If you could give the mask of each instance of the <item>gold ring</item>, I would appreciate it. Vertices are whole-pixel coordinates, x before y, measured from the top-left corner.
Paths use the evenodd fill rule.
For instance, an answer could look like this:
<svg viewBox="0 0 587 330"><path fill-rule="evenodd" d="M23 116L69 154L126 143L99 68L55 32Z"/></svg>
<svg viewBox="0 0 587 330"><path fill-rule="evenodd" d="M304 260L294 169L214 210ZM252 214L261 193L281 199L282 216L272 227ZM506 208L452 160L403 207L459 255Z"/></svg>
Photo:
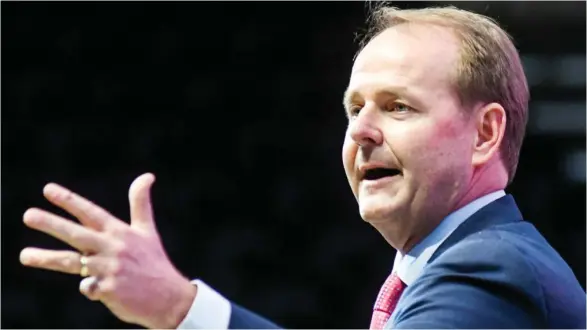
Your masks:
<svg viewBox="0 0 587 330"><path fill-rule="evenodd" d="M83 254L80 258L80 262L81 266L80 271L80 276L82 277L86 277L90 274L89 273L87 265L88 261L88 257L84 255Z"/></svg>

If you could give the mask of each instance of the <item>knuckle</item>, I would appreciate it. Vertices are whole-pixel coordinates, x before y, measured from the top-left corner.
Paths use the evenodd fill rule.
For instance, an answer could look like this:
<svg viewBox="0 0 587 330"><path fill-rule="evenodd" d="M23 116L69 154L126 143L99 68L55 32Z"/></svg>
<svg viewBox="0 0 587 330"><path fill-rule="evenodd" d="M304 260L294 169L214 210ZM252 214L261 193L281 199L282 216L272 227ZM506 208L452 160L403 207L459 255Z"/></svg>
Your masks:
<svg viewBox="0 0 587 330"><path fill-rule="evenodd" d="M63 199L66 201L70 201L74 199L75 197L75 192L74 194L71 190L67 190L64 194Z"/></svg>
<svg viewBox="0 0 587 330"><path fill-rule="evenodd" d="M74 271L75 265L74 261L72 257L64 257L60 259L59 265L65 270Z"/></svg>
<svg viewBox="0 0 587 330"><path fill-rule="evenodd" d="M107 280L103 281L100 285L100 291L104 294L109 295L113 295L111 294L115 293L117 285L116 280L112 279L114 278L110 278Z"/></svg>
<svg viewBox="0 0 587 330"><path fill-rule="evenodd" d="M113 259L110 263L110 271L113 276L117 276L121 274L123 268L123 264L117 259Z"/></svg>
<svg viewBox="0 0 587 330"><path fill-rule="evenodd" d="M54 194L55 198L56 199L60 201L66 203L71 201L74 197L74 193L72 191L65 189L64 190L60 190Z"/></svg>
<svg viewBox="0 0 587 330"><path fill-rule="evenodd" d="M128 251L128 246L126 242L119 240L117 240L116 243L113 244L112 249L114 256L116 256L118 258L123 257Z"/></svg>
<svg viewBox="0 0 587 330"><path fill-rule="evenodd" d="M66 234L68 235L71 241L75 242L79 242L83 240L84 236L80 231L73 230L68 232L70 233Z"/></svg>
<svg viewBox="0 0 587 330"><path fill-rule="evenodd" d="M80 208L81 213L88 217L98 216L97 215L97 211L95 205L91 203L84 203Z"/></svg>

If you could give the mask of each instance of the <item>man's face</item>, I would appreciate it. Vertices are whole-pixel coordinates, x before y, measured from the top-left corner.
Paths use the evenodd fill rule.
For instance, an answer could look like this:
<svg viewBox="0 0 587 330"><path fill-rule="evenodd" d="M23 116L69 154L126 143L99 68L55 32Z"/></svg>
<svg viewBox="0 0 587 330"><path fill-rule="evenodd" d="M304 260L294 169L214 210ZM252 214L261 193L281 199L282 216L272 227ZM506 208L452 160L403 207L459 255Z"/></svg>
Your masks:
<svg viewBox="0 0 587 330"><path fill-rule="evenodd" d="M450 82L458 60L458 39L447 30L423 25L401 25L387 30L372 40L358 56L354 64L344 103L350 119L343 148L343 163L350 186L358 201L361 217L378 228L389 224L407 234L421 226L423 221L438 221L449 213L455 201L462 193L472 174L471 160L475 135L475 128L463 113L459 100Z"/></svg>

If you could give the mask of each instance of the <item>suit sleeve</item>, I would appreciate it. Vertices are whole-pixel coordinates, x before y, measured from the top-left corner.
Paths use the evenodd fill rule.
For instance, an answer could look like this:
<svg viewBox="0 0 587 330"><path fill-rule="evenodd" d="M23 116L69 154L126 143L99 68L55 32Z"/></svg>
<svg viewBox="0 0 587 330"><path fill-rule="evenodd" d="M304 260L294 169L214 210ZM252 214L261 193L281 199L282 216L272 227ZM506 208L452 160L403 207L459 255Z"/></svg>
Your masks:
<svg viewBox="0 0 587 330"><path fill-rule="evenodd" d="M247 329L251 328L256 329L275 329L279 327L273 323L231 302L199 279L191 282L198 287L198 293L187 314L178 327L178 329Z"/></svg>
<svg viewBox="0 0 587 330"><path fill-rule="evenodd" d="M480 239L459 244L447 250L424 270L420 279L408 288L400 301L401 308L396 311L393 323L393 329L450 328L470 329L481 328L546 328L544 300L540 286L535 277L534 271L517 248L503 240L495 239Z"/></svg>
<svg viewBox="0 0 587 330"><path fill-rule="evenodd" d="M232 307L232 312L229 325L229 329L280 329L281 327L266 319L254 313L253 313L238 305L233 303L231 307Z"/></svg>

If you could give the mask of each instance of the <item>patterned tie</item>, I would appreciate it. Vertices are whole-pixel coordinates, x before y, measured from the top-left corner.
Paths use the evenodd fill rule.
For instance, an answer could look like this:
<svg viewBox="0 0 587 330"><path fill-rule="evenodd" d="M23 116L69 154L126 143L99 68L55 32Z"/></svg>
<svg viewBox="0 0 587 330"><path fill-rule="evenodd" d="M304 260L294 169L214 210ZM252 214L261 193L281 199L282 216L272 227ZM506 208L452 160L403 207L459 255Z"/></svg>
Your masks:
<svg viewBox="0 0 587 330"><path fill-rule="evenodd" d="M382 329L388 320L396 306L402 293L406 286L397 275L395 272L387 278L380 291L375 304L370 327L371 330Z"/></svg>

